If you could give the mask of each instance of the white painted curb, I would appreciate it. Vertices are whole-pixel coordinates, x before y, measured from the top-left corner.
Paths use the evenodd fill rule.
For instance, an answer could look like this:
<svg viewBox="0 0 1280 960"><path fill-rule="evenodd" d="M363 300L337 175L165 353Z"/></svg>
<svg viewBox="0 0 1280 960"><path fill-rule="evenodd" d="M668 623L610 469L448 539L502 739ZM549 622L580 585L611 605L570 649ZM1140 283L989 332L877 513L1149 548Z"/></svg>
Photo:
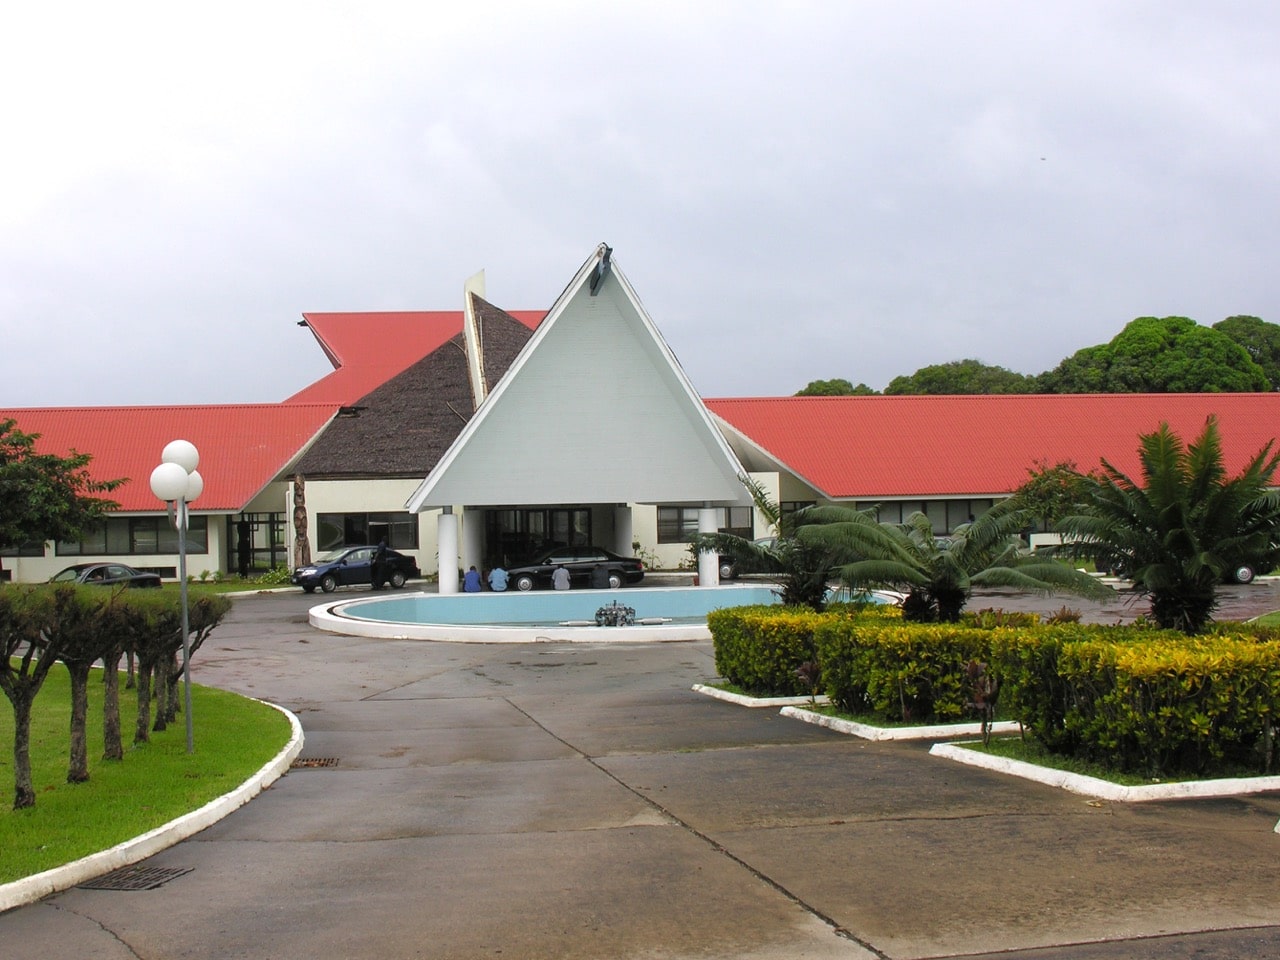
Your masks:
<svg viewBox="0 0 1280 960"><path fill-rule="evenodd" d="M811 698L807 696L785 697L753 697L722 690L715 687L702 684L693 684L693 691L716 699L742 706L754 708L759 707L778 707L807 704L811 703ZM826 696L820 696L815 699L818 704L824 704L830 702Z"/></svg>
<svg viewBox="0 0 1280 960"><path fill-rule="evenodd" d="M179 818L107 850L97 852L79 860L0 886L0 912L37 901L53 893L68 889L88 880L142 860L192 836L222 819L246 803L284 774L302 749L304 738L300 722L294 714L279 705L266 703L288 717L292 736L281 752L236 789Z"/></svg>
<svg viewBox="0 0 1280 960"><path fill-rule="evenodd" d="M793 706L786 706L780 711L782 715L869 740L886 741L944 739L962 736L981 735L981 723L960 723L910 727L880 727L818 713ZM1019 726L1017 722L1003 721L991 725L991 732L999 734L1018 732Z"/></svg>
<svg viewBox="0 0 1280 960"><path fill-rule="evenodd" d="M1139 802L1169 799L1222 797L1280 790L1280 776L1239 778L1126 786L1095 778L1040 766L1022 761L989 755L954 744L934 744L929 754L974 766L1023 778L1078 794L1115 802Z"/></svg>

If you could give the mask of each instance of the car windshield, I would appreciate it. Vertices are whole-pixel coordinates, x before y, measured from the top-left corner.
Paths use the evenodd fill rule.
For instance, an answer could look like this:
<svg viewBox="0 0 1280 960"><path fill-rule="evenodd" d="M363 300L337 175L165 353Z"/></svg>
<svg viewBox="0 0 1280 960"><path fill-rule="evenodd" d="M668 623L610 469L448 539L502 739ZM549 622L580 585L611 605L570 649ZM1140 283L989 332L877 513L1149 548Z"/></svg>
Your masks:
<svg viewBox="0 0 1280 960"><path fill-rule="evenodd" d="M328 563L336 561L343 557L347 552L347 548L329 551L321 554L314 558L312 563Z"/></svg>
<svg viewBox="0 0 1280 960"><path fill-rule="evenodd" d="M76 580L81 570L74 568L69 568L59 572L53 577L51 582L68 582Z"/></svg>

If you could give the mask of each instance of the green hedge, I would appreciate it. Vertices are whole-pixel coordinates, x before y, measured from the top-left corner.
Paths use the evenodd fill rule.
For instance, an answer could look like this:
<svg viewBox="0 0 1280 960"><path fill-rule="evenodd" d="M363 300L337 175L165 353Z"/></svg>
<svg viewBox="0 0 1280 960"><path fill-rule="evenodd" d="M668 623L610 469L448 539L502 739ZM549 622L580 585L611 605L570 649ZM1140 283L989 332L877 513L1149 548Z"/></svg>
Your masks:
<svg viewBox="0 0 1280 960"><path fill-rule="evenodd" d="M730 608L713 611L708 615L708 626L712 634L716 668L720 676L752 695L795 696L807 693L807 688L796 672L800 665L813 659L813 630L827 614L820 614L808 608L762 605Z"/></svg>
<svg viewBox="0 0 1280 960"><path fill-rule="evenodd" d="M1000 712L1018 721L1050 751L1153 777L1274 771L1280 761L1274 729L1280 712L1280 640L1274 631L1243 624L1218 624L1200 638L1147 628L1064 623L1041 625L994 611L960 624L904 624L896 607L839 607L820 614L804 608L761 606L716 611L708 617L719 675L756 695L803 695L810 691L796 671L804 663L817 662L822 687L839 709L852 714L872 714L890 722L936 723L960 720L972 712L973 684L965 669L973 662L983 663L999 684Z"/></svg>
<svg viewBox="0 0 1280 960"><path fill-rule="evenodd" d="M987 662L992 631L958 624L919 624L867 619L826 622L817 629L815 640L825 690L839 709L856 714L870 713L890 722L932 723L963 719L973 698L965 668L970 661Z"/></svg>
<svg viewBox="0 0 1280 960"><path fill-rule="evenodd" d="M1002 705L1052 752L1090 759L1116 769L1156 777L1231 772L1241 768L1271 773L1277 760L1273 729L1280 706L1280 641L1260 640L1249 632L1188 638L1175 632L1122 628L1051 628L1016 634L993 634L993 665L1003 684Z"/></svg>

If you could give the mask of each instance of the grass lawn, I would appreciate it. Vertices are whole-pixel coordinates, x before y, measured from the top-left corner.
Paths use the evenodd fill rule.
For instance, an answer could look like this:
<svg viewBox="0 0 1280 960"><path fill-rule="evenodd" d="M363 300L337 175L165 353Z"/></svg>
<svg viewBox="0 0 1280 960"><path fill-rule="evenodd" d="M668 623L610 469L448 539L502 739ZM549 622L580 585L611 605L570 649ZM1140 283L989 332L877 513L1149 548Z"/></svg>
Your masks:
<svg viewBox="0 0 1280 960"><path fill-rule="evenodd" d="M1280 611L1269 613L1256 618L1255 622L1267 626L1280 626Z"/></svg>
<svg viewBox="0 0 1280 960"><path fill-rule="evenodd" d="M240 785L281 750L291 736L288 719L275 709L237 695L196 685L192 687L195 753L186 753L185 719L181 714L168 730L152 734L149 744L131 745L136 713L135 691L121 689L121 720L126 748L123 762L102 761L102 674L96 670L89 686L89 782L73 785L66 782L69 748L70 696L67 670L55 664L34 703L31 739L32 782L37 796L35 808L13 811L13 716L7 700L0 698L0 781L5 791L0 809L0 883L9 882L80 858L146 832L195 809Z"/></svg>

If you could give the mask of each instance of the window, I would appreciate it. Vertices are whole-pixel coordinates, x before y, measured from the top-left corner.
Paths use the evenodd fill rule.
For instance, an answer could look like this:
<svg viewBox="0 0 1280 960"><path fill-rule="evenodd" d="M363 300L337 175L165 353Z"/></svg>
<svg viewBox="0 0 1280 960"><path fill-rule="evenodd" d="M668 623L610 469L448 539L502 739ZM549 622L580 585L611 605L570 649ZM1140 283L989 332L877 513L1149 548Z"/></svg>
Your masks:
<svg viewBox="0 0 1280 960"><path fill-rule="evenodd" d="M351 546L374 544L385 538L388 547L400 550L412 550L418 547L418 527L416 515L408 513L371 512L367 513L320 513L317 517L317 550L324 552Z"/></svg>
<svg viewBox="0 0 1280 960"><path fill-rule="evenodd" d="M24 543L19 546L0 549L0 557L44 557L45 543L41 541Z"/></svg>
<svg viewBox="0 0 1280 960"><path fill-rule="evenodd" d="M665 507L659 506L657 514L657 538L659 543L689 543L698 531L698 521L699 507ZM718 508L718 531L751 540L754 534L753 517L753 508L749 507Z"/></svg>
<svg viewBox="0 0 1280 960"><path fill-rule="evenodd" d="M111 517L97 530L89 532L80 541L59 541L56 545L56 556L139 555L178 554L178 534L166 516L147 516L143 517ZM208 552L207 516L189 516L186 537L187 552L197 554Z"/></svg>

